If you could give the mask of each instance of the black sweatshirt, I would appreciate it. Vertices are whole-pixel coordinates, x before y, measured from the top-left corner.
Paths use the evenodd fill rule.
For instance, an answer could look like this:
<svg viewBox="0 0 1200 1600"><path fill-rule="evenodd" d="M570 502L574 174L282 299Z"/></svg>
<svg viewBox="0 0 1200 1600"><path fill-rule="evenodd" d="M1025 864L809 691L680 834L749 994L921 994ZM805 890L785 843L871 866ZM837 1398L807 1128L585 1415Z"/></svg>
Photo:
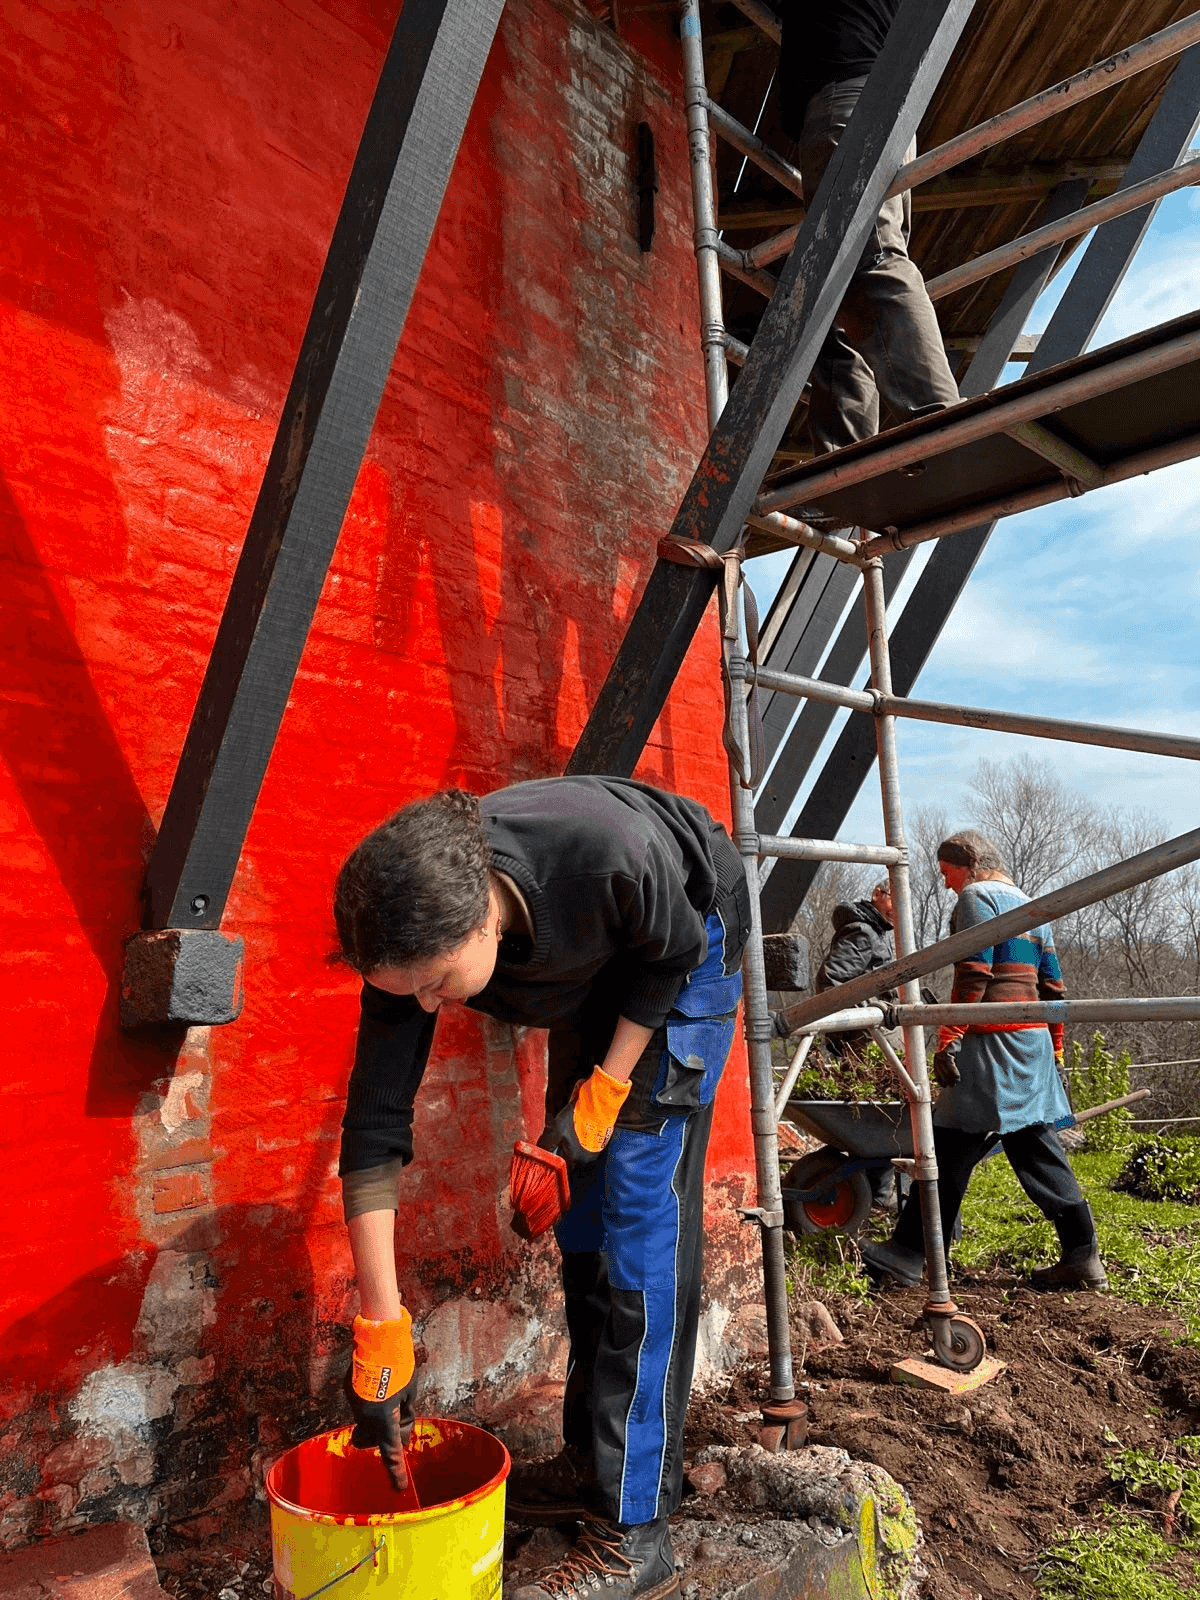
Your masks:
<svg viewBox="0 0 1200 1600"><path fill-rule="evenodd" d="M664 1023L687 976L707 955L705 917L731 900L745 879L741 860L724 830L699 803L624 779L569 777L518 784L482 798L481 808L496 871L508 875L522 891L533 922L532 942L503 940L493 979L466 1004L502 1021L547 1029L571 1024L601 997L611 1013L652 1029ZM424 1012L414 997L396 997L364 982L356 1056L348 1091L339 1170L343 1176L412 1158L412 1112L434 1033L437 1015ZM729 928L730 940L744 941L745 929Z"/></svg>
<svg viewBox="0 0 1200 1600"><path fill-rule="evenodd" d="M794 140L800 137L806 106L812 95L827 84L868 74L884 43L899 5L897 0L780 0L779 10L783 26L779 71L781 117L784 130Z"/></svg>

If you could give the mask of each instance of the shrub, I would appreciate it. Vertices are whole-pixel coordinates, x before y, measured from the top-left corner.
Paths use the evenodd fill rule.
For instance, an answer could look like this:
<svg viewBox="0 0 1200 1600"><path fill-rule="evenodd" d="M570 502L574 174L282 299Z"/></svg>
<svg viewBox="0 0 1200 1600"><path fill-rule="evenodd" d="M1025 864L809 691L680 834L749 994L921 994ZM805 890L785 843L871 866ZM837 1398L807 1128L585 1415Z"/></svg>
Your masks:
<svg viewBox="0 0 1200 1600"><path fill-rule="evenodd" d="M1116 1189L1147 1201L1177 1201L1200 1205L1200 1138L1183 1135L1179 1136L1147 1135L1134 1139L1127 1162L1112 1185Z"/></svg>
<svg viewBox="0 0 1200 1600"><path fill-rule="evenodd" d="M1077 1112L1130 1093L1130 1053L1124 1050L1116 1058L1107 1050L1103 1034L1096 1030L1086 1053L1078 1040L1071 1042L1066 1058L1071 1106ZM1088 1148L1095 1150L1122 1150L1129 1142L1130 1109L1122 1108L1085 1123Z"/></svg>
<svg viewBox="0 0 1200 1600"><path fill-rule="evenodd" d="M816 1048L810 1054L792 1092L794 1098L851 1102L896 1099L899 1093L882 1052L874 1040L869 1040L859 1052L849 1048L841 1060Z"/></svg>

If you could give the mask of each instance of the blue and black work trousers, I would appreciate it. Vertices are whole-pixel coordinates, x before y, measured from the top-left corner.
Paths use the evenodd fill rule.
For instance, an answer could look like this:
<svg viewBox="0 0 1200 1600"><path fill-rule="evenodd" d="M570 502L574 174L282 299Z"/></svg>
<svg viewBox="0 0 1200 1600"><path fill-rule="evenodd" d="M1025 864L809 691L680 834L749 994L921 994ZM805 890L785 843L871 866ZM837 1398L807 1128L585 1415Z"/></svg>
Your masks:
<svg viewBox="0 0 1200 1600"><path fill-rule="evenodd" d="M562 1429L565 1443L593 1460L600 1497L607 1515L621 1524L641 1524L670 1514L682 1499L683 1431L695 1360L703 1257L703 1179L715 1091L731 1045L740 993L740 928L727 937L719 915L708 917L708 956L690 976L664 1026L657 1030L632 1073L632 1087L608 1146L596 1162L572 1174L572 1205L557 1226L570 1346ZM603 1026L551 1033L548 1109L552 1115L567 1101L572 1085L603 1059L616 1020L611 1012Z"/></svg>

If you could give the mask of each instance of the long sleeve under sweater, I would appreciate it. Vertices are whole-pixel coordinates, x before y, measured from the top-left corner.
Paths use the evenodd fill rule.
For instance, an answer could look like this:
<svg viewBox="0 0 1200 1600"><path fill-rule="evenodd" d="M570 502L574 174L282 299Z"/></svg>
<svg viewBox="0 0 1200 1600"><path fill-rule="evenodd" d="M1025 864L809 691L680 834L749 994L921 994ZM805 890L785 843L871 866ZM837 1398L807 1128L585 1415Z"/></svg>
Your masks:
<svg viewBox="0 0 1200 1600"><path fill-rule="evenodd" d="M502 1021L545 1029L571 1024L601 990L616 1013L651 1029L665 1021L688 974L706 956L705 918L732 897L743 876L741 860L725 832L697 802L623 779L570 777L519 784L484 797L480 805L493 852L493 867L519 885L533 922L532 949L502 943L495 973L485 989L467 1004ZM413 1106L425 1069L437 1021L411 997L396 997L364 982L356 1056L348 1090L339 1169L342 1177L411 1161Z"/></svg>

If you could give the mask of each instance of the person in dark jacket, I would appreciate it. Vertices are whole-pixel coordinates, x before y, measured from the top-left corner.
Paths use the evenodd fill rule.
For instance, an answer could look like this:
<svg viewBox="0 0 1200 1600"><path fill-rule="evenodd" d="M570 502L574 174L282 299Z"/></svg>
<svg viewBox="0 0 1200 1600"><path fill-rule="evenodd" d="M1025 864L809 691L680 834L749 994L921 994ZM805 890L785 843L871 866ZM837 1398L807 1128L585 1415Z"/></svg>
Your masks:
<svg viewBox="0 0 1200 1600"><path fill-rule="evenodd" d="M835 905L831 918L834 934L829 951L818 972L816 983L817 992L839 985L892 961L895 957L892 902L889 882L885 878L875 885L869 899ZM869 1036L863 1034L831 1034L825 1037L825 1049L838 1059L863 1047Z"/></svg>
<svg viewBox="0 0 1200 1600"><path fill-rule="evenodd" d="M683 1424L694 1363L699 1308L704 1164L716 1088L731 1044L741 989L740 958L749 929L749 899L742 862L725 831L700 804L631 781L573 776L519 784L477 799L460 791L443 792L405 807L362 841L340 870L334 903L343 959L364 977L359 1035L344 1119L340 1173L361 1301L347 1391L357 1424L351 1443L379 1447L398 1488L406 1481L402 1442L411 1423L412 1317L399 1301L395 1249L397 1178L412 1156L413 1108L442 1004L461 1003L506 1022L550 1030L547 1117L573 1151L570 1206L556 1224L570 1342L560 1455L511 1474L507 1514L530 1521L583 1520L579 1538L556 1568L514 1600L542 1600L600 1586L611 1600L664 1600L679 1593L666 1520L681 1502Z"/></svg>
<svg viewBox="0 0 1200 1600"><path fill-rule="evenodd" d="M909 193L885 200L834 323L812 371L808 420L814 453L835 450L879 431L881 396L900 421L950 405L960 398L922 275L907 254L912 212ZM899 6L897 0L780 0L782 43L779 71L783 132L798 142L805 201L810 206L827 164L842 137ZM916 157L915 141L905 153L906 162Z"/></svg>

